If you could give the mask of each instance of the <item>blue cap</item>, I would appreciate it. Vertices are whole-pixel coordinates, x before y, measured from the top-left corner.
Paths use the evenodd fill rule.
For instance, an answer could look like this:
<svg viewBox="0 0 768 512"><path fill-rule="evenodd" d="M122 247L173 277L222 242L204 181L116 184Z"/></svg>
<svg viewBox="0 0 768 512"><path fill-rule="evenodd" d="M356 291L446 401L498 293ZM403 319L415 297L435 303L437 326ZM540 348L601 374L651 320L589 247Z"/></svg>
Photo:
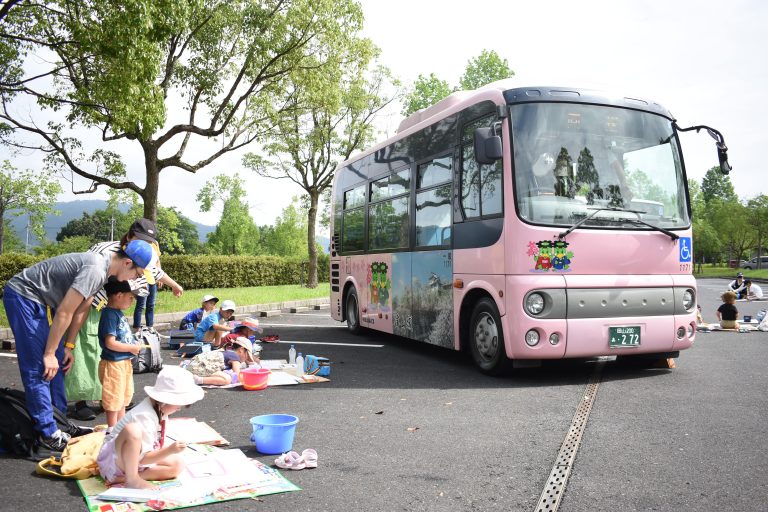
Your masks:
<svg viewBox="0 0 768 512"><path fill-rule="evenodd" d="M124 249L124 251L133 262L139 267L143 269L150 267L153 262L154 256L154 251L148 242L141 240L133 240L128 243Z"/></svg>

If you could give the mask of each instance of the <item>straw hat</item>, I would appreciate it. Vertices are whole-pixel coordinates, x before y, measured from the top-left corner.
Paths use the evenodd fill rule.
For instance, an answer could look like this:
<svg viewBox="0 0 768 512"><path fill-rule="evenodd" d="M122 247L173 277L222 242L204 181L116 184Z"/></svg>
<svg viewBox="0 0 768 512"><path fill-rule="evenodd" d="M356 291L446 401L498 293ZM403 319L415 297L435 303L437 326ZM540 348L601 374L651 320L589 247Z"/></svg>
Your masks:
<svg viewBox="0 0 768 512"><path fill-rule="evenodd" d="M178 366L165 366L158 375L154 386L145 386L144 389L148 396L159 402L167 404L181 406L191 404L203 398L204 394L203 389L194 383L194 379L192 373Z"/></svg>
<svg viewBox="0 0 768 512"><path fill-rule="evenodd" d="M232 342L234 345L238 345L246 349L248 356L249 361L254 361L253 350L253 345L249 339L241 336L237 338Z"/></svg>

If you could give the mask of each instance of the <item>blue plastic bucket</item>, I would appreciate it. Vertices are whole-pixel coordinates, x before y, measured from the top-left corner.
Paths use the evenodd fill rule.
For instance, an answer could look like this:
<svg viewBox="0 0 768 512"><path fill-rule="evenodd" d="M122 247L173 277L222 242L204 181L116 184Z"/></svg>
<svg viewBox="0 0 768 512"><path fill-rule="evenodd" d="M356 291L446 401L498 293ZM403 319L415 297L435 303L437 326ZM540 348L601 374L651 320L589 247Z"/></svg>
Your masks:
<svg viewBox="0 0 768 512"><path fill-rule="evenodd" d="M296 416L284 414L272 414L257 416L250 419L253 430L250 440L255 443L255 447L260 453L267 454L280 454L290 451L292 447L296 426L299 420Z"/></svg>

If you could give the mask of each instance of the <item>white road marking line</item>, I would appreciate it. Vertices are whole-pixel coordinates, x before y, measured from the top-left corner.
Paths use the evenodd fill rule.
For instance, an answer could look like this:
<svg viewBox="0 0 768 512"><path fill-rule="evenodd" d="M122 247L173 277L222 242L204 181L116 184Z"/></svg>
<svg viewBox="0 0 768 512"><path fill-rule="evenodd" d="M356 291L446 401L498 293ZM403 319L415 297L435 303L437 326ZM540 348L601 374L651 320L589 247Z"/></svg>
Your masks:
<svg viewBox="0 0 768 512"><path fill-rule="evenodd" d="M284 344L293 344L320 345L343 346L355 347L378 348L382 348L385 346L383 345L357 344L349 343L322 342L295 341L280 340L279 343ZM268 345L269 343L261 342Z"/></svg>
<svg viewBox="0 0 768 512"><path fill-rule="evenodd" d="M289 327L312 328L327 328L342 329L346 329L346 324L332 325L323 325L301 324L290 324L286 323L270 324L265 324L261 323L260 327L264 328L273 327Z"/></svg>
<svg viewBox="0 0 768 512"><path fill-rule="evenodd" d="M0 353L0 356L5 357L17 358L17 355L14 353Z"/></svg>

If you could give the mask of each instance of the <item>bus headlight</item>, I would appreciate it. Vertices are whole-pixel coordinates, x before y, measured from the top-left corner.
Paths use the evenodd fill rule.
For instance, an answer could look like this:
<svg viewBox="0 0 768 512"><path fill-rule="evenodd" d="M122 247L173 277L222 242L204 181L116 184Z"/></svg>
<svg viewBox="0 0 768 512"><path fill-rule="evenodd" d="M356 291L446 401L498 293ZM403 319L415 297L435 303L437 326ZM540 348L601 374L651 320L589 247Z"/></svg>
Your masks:
<svg viewBox="0 0 768 512"><path fill-rule="evenodd" d="M539 334L535 329L532 329L527 332L525 336L525 340L526 344L532 347L538 345L540 339Z"/></svg>
<svg viewBox="0 0 768 512"><path fill-rule="evenodd" d="M559 335L558 333L554 333L549 336L549 341L552 346L557 345L559 342Z"/></svg>
<svg viewBox="0 0 768 512"><path fill-rule="evenodd" d="M686 289L683 295L683 306L686 311L692 311L695 305L695 292L691 289Z"/></svg>
<svg viewBox="0 0 768 512"><path fill-rule="evenodd" d="M545 303L544 299L542 295L538 293L530 293L526 298L525 303L525 307L528 313L535 316L541 313L544 309Z"/></svg>

